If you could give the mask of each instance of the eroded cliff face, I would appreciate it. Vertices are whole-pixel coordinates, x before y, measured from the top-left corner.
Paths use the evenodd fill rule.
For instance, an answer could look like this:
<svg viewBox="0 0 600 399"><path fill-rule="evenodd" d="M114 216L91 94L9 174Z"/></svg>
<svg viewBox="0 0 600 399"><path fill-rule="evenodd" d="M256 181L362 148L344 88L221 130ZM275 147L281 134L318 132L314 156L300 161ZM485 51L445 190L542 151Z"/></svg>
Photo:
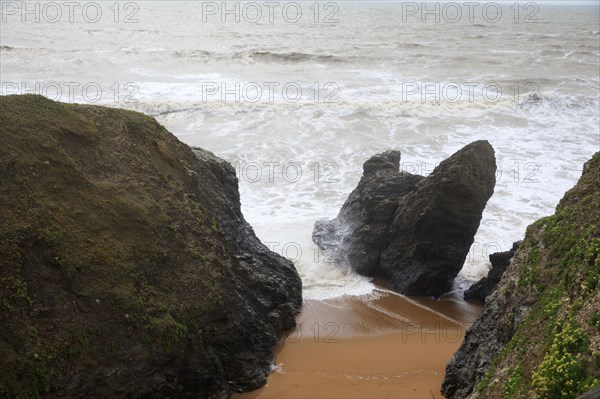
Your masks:
<svg viewBox="0 0 600 399"><path fill-rule="evenodd" d="M65 105L37 96L0 96L0 219L0 325L0 397L130 397L137 398L188 397L227 398L232 391L253 389L265 384L277 338L295 325L295 316L301 308L301 282L292 263L262 246L241 213L234 167L205 150L189 148L151 118L139 113L94 106Z"/></svg>
<svg viewBox="0 0 600 399"><path fill-rule="evenodd" d="M487 299L482 314L467 333L463 343L447 366L442 392L447 398L574 398L600 383L600 180L600 153L596 153L584 167L582 176L576 186L567 193L557 207L554 215L540 220L528 227L523 243L518 249L496 288Z"/></svg>

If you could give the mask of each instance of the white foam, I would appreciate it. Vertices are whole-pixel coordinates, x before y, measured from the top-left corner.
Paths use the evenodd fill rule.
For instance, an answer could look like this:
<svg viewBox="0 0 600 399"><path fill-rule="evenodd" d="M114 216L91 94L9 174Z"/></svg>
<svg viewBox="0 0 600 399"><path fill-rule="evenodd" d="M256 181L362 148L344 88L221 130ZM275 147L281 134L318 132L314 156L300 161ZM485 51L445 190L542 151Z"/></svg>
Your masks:
<svg viewBox="0 0 600 399"><path fill-rule="evenodd" d="M271 373L275 373L284 374L285 373L283 369L284 364L282 363L276 364L272 363L270 367L270 371Z"/></svg>
<svg viewBox="0 0 600 399"><path fill-rule="evenodd" d="M301 219L300 221L274 225L255 222L254 227L258 236L269 248L294 262L303 283L303 299L309 299L322 300L334 298L346 295L359 296L371 293L374 288L370 278L365 277L353 272L350 268L335 264L327 259L322 252L310 239L312 225L308 226ZM248 212L246 216L250 221L253 216L252 212ZM271 238L277 236L277 241Z"/></svg>

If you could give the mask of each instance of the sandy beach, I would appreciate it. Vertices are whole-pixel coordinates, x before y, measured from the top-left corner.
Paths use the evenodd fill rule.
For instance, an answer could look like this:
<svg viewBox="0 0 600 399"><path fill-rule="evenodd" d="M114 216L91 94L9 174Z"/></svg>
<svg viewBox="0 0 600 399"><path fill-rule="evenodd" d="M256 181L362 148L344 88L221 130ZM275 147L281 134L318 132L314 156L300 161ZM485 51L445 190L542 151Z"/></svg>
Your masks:
<svg viewBox="0 0 600 399"><path fill-rule="evenodd" d="M398 295L381 288L372 295L365 297L346 297L323 301L306 300L295 331L278 345L275 363L276 369L271 375L266 386L256 391L235 395L235 399L264 398L323 398L442 398L439 392L446 364L460 344L466 330L480 312L482 306L477 303L467 303L457 296L449 296L437 301L427 298L409 298Z"/></svg>

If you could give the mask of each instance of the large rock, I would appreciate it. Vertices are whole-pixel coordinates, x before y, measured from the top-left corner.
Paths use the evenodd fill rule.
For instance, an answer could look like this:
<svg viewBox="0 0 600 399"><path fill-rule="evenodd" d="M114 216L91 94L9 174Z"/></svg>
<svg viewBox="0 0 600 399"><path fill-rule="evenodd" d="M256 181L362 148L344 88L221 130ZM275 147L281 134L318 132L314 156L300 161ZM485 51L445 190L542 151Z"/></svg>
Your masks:
<svg viewBox="0 0 600 399"><path fill-rule="evenodd" d="M242 216L234 167L205 150L189 148L151 118L139 113L102 107L60 104L38 96L0 96L0 238L0 397L168 398L227 398L232 392L258 388L266 382L278 337L295 326L295 316L301 308L301 282L292 263L265 248Z"/></svg>
<svg viewBox="0 0 600 399"><path fill-rule="evenodd" d="M482 313L467 332L461 345L448 364L441 391L445 397L454 399L553 398L576 398L600 382L600 317L598 311L600 307L600 174L600 152L585 165L582 176L575 187L567 192L557 207L554 215L539 220L528 227L523 241L516 251L496 288L487 298Z"/></svg>
<svg viewBox="0 0 600 399"><path fill-rule="evenodd" d="M502 252L493 253L488 256L491 264L491 268L486 277L484 277L469 287L464 293L464 300L470 300L477 299L484 301L493 292L509 264L511 260L522 241L518 241L513 243L511 250Z"/></svg>
<svg viewBox="0 0 600 399"><path fill-rule="evenodd" d="M439 296L451 289L454 279L462 267L479 225L484 208L494 189L496 167L493 149L487 141L477 141L468 145L444 161L426 178L399 171L400 152L390 151L375 155L363 164L364 173L357 187L350 195L336 218L332 220L316 222L312 240L322 249L330 252L336 261L349 264L356 271L365 275L383 278L394 289L402 294Z"/></svg>

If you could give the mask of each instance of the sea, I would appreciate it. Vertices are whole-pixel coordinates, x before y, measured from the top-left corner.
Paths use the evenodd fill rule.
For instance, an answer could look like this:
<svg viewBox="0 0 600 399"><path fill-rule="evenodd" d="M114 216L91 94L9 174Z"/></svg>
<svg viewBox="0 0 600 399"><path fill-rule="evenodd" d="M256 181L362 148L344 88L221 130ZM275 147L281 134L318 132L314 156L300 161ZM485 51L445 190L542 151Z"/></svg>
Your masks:
<svg viewBox="0 0 600 399"><path fill-rule="evenodd" d="M457 293L489 271L489 253L511 249L512 242L523 238L527 226L539 218L551 214L561 197L579 178L584 162L600 149L600 16L598 2L470 2L330 1L76 1L1 1L0 6L0 75L1 95L35 93L60 101L124 108L152 115L184 143L205 148L232 163L238 175L243 214L266 246L294 261L302 280L305 299L323 300L348 295L367 295L375 290L373 281L329 260L310 240L315 221L334 217L361 177L363 162L376 153L392 149L401 151L401 170L428 176L438 163L472 141L486 139L494 146L498 166L495 191L486 207L475 240L455 284Z"/></svg>

